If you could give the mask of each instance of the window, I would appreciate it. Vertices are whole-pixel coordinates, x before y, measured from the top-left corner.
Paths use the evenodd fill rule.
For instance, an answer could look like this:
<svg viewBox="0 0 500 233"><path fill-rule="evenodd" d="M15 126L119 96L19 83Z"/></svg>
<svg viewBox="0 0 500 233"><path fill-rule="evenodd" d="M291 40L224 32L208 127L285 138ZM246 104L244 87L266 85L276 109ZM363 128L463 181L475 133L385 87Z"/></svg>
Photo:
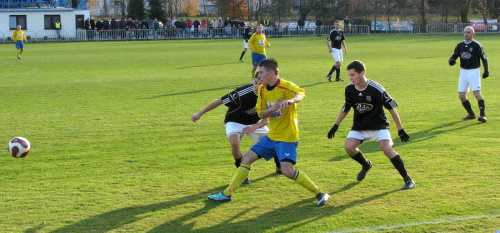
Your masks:
<svg viewBox="0 0 500 233"><path fill-rule="evenodd" d="M61 18L60 15L45 15L44 18L44 28L47 30L54 29L55 31L55 25L56 19L60 19Z"/></svg>
<svg viewBox="0 0 500 233"><path fill-rule="evenodd" d="M21 29L25 30L27 29L26 16L27 15L10 15L9 18L9 24L10 30L16 30L17 26L17 25L21 25Z"/></svg>

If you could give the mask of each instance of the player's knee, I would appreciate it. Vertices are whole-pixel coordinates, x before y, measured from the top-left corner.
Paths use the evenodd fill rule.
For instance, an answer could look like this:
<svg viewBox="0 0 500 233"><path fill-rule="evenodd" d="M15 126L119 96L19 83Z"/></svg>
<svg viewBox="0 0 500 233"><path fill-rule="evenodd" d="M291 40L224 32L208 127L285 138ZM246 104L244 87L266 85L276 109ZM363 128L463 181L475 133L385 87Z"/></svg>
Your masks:
<svg viewBox="0 0 500 233"><path fill-rule="evenodd" d="M345 150L348 155L351 156L351 157L356 155L359 151L358 151L356 146L348 144L345 144L344 147Z"/></svg>
<svg viewBox="0 0 500 233"><path fill-rule="evenodd" d="M285 168L286 169L282 168L281 170L282 174L287 177L291 179L293 179L295 174L295 170L292 166L292 168L287 168L289 169Z"/></svg>

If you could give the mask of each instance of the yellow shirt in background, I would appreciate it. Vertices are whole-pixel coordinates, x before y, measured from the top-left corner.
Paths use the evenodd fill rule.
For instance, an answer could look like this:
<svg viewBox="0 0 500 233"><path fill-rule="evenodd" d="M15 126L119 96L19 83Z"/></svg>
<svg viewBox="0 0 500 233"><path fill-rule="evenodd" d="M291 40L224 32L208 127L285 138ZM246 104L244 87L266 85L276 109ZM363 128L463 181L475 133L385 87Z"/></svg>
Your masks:
<svg viewBox="0 0 500 233"><path fill-rule="evenodd" d="M24 31L20 30L15 30L13 33L12 37L14 41L14 42L19 41L26 41L26 37L25 36Z"/></svg>
<svg viewBox="0 0 500 233"><path fill-rule="evenodd" d="M256 53L263 55L266 55L265 48L270 45L269 44L267 41L265 34L263 33L260 34L254 33L249 40L248 43L250 50L254 51L255 49Z"/></svg>

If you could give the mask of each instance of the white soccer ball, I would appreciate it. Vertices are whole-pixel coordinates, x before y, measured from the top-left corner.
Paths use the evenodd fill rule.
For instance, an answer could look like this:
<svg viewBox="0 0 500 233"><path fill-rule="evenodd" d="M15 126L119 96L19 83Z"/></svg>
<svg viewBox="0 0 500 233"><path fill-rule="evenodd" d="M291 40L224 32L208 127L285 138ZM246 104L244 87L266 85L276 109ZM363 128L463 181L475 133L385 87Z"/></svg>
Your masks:
<svg viewBox="0 0 500 233"><path fill-rule="evenodd" d="M26 138L22 137L15 137L9 142L8 147L9 152L13 157L18 158L23 158L27 156L30 151L30 143Z"/></svg>

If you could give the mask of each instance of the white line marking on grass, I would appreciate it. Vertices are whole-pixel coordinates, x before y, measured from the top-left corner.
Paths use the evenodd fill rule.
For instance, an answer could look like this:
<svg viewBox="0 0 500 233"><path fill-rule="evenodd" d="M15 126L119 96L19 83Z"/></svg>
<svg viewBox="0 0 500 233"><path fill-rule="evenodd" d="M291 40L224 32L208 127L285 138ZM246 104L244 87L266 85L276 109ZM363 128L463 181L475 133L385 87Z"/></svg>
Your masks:
<svg viewBox="0 0 500 233"><path fill-rule="evenodd" d="M493 218L500 217L500 214L494 214L494 215L472 216L455 218L449 219L430 221L426 221L411 223L400 224L389 226L381 226L364 228L352 229L343 230L339 231L334 231L330 233L348 233L353 232L374 231L389 230L394 229L415 226L420 226L432 224L436 224L462 221L474 219L488 219Z"/></svg>

